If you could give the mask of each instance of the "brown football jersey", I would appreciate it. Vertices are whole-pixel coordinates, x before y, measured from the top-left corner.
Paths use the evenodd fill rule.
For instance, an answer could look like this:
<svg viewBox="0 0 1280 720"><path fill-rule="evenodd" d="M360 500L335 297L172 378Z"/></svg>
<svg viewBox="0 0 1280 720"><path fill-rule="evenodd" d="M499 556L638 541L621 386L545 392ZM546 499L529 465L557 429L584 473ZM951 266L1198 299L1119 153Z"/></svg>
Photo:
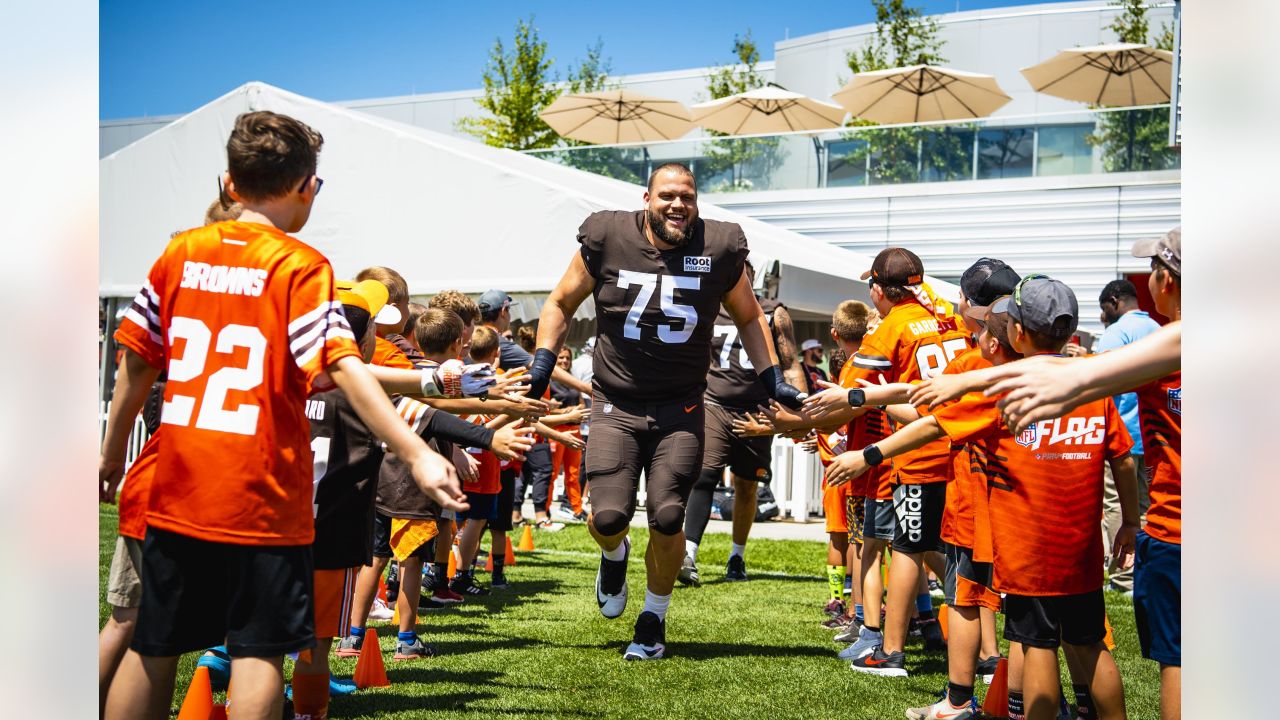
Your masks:
<svg viewBox="0 0 1280 720"><path fill-rule="evenodd" d="M716 319L713 333L710 371L707 376L707 399L723 407L735 410L753 410L761 406L767 406L769 398L740 340L738 327L723 306ZM781 306L775 299L760 299L760 304L772 328L774 311Z"/></svg>
<svg viewBox="0 0 1280 720"><path fill-rule="evenodd" d="M694 222L692 237L685 246L662 252L648 241L643 231L644 211L600 211L588 216L578 231L582 257L595 282L594 295L599 336L593 360L594 384L605 396L644 402L680 401L705 390L713 331L723 296L740 280L748 253L746 238L738 224L699 219Z"/></svg>
<svg viewBox="0 0 1280 720"><path fill-rule="evenodd" d="M375 488L384 452L382 443L367 429L340 390L314 394L306 400L305 412L309 421L313 459L313 510L315 517L314 561L316 569L341 569L370 563Z"/></svg>

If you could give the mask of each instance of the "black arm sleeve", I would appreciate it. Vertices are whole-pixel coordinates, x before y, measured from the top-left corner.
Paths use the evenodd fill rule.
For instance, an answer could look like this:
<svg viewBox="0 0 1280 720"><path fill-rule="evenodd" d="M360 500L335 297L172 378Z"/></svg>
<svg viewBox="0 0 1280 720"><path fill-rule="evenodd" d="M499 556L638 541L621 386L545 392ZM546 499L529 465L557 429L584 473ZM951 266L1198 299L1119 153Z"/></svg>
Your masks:
<svg viewBox="0 0 1280 720"><path fill-rule="evenodd" d="M492 441L496 431L492 429L466 421L447 412L437 411L430 415L423 435L446 440L463 447L488 448Z"/></svg>

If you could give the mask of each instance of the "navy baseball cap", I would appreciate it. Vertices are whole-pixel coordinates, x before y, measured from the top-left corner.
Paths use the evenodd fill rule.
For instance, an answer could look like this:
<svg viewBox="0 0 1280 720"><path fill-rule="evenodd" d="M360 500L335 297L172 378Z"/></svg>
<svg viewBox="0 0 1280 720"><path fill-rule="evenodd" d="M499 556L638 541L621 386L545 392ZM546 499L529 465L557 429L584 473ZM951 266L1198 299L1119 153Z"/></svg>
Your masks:
<svg viewBox="0 0 1280 720"><path fill-rule="evenodd" d="M1014 270L1001 260L984 257L977 261L962 274L960 284L962 292L972 306L988 306L999 296L1011 294L1021 278Z"/></svg>
<svg viewBox="0 0 1280 720"><path fill-rule="evenodd" d="M511 304L511 297L504 291L496 289L491 289L482 294L477 303L479 309L483 318L492 318L497 316L502 310Z"/></svg>

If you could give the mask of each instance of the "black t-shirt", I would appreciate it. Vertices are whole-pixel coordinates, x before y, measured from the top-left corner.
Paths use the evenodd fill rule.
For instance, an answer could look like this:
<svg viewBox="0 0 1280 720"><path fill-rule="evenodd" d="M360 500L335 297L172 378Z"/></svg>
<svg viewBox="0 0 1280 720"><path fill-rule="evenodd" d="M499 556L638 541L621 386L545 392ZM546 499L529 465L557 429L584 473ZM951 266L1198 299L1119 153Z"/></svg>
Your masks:
<svg viewBox="0 0 1280 720"><path fill-rule="evenodd" d="M598 337L593 359L593 385L606 396L645 402L677 401L704 391L709 363L713 329L723 296L740 280L748 253L747 240L738 224L699 219L694 222L692 237L686 245L666 252L656 248L645 238L643 211L600 211L588 216L578 231L582 257L596 284L593 293L596 306Z"/></svg>
<svg viewBox="0 0 1280 720"><path fill-rule="evenodd" d="M553 380L550 383L549 389L551 397L561 403L562 408L570 408L576 406L581 403L582 397L580 391L572 387L565 385Z"/></svg>
<svg viewBox="0 0 1280 720"><path fill-rule="evenodd" d="M315 516L314 562L317 569L341 569L367 564L371 561L374 497L379 468L384 454L382 443L372 435L356 414L340 390L312 395L306 402L306 413L309 420L314 472L313 509Z"/></svg>
<svg viewBox="0 0 1280 720"><path fill-rule="evenodd" d="M758 407L768 405L768 396L740 340L738 327L723 306L715 322L711 351L711 364L707 379L706 399L721 406L735 410L753 410ZM760 299L760 304L772 328L774 312L781 304L772 299Z"/></svg>
<svg viewBox="0 0 1280 720"><path fill-rule="evenodd" d="M819 380L826 382L830 381L827 375L823 369L816 366L812 366L802 362L802 367L805 374L806 385L807 385L806 391L811 394L821 391L823 388L817 384Z"/></svg>

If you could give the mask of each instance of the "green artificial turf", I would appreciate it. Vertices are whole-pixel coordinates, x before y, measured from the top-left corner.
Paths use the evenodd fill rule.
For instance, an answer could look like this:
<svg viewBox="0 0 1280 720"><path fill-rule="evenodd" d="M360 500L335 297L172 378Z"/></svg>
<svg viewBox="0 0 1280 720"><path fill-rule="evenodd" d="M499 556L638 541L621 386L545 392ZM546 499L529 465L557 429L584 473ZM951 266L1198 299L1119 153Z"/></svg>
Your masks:
<svg viewBox="0 0 1280 720"><path fill-rule="evenodd" d="M604 620L595 605L593 586L599 551L581 524L556 533L534 532L538 551L518 554L518 564L508 572L513 588L450 610L422 612L418 631L443 654L437 658L406 662L392 662L395 629L385 622L377 625L391 686L332 699L330 718L602 717L609 718L840 718L844 720L902 718L904 708L932 703L946 682L944 654L923 652L917 638L907 644L909 678L881 678L857 674L837 658L831 632L820 627L827 584L820 573L826 553L819 542L752 540L747 553L749 583L725 583L722 572L729 548L728 535L707 535L699 558L705 585L697 590L677 587L667 619L668 660L625 664L620 657L643 601L643 530L635 529L630 581L631 602L621 619ZM1158 666L1140 657L1130 601L1108 592L1108 613L1118 642L1116 655L1125 684L1129 718L1158 718ZM100 507L101 585L105 585L116 534L115 507ZM195 665L196 653L182 658L174 704L175 715ZM355 660L331 658L335 674L351 677ZM100 625L110 612L100 592Z"/></svg>

